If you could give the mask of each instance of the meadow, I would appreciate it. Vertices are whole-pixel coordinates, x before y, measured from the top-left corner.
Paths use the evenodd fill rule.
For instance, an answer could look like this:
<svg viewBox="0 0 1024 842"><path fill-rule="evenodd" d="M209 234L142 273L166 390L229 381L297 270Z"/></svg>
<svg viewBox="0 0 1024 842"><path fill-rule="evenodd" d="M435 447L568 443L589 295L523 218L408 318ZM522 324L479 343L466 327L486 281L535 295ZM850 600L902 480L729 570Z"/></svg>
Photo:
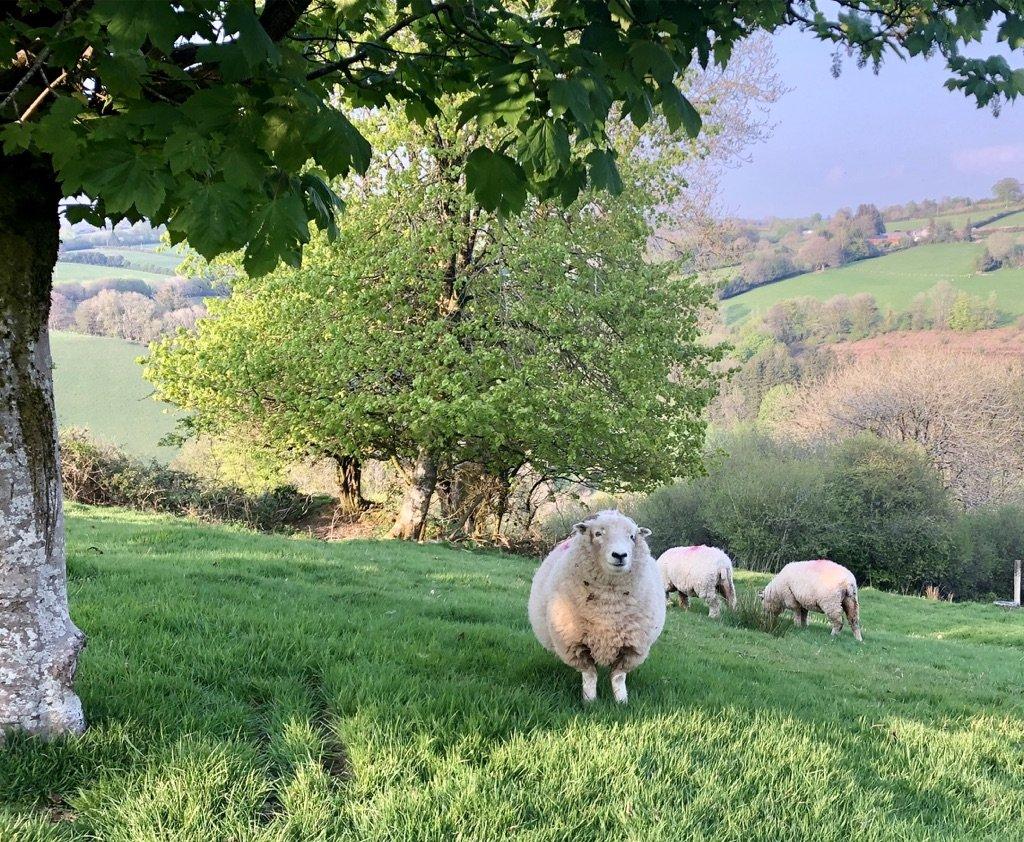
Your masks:
<svg viewBox="0 0 1024 842"><path fill-rule="evenodd" d="M999 203L993 203L986 206L976 206L968 211L942 215L926 216L900 220L889 221L885 223L887 231L912 231L927 228L933 219L940 222L947 222L956 230L962 229L968 221L975 225L996 215L1013 209ZM1003 218L990 223L987 227L998 227L1009 224Z"/></svg>
<svg viewBox="0 0 1024 842"><path fill-rule="evenodd" d="M779 301L806 296L824 300L839 294L871 293L881 308L907 309L917 294L927 291L941 281L947 281L957 288L984 299L995 291L998 309L1011 316L1024 315L1024 269L1006 269L980 274L974 270L974 261L983 248L981 243L941 243L914 247L880 257L855 262L844 266L798 276L756 288L722 302L720 306L727 323L733 324L756 312L764 312Z"/></svg>
<svg viewBox="0 0 1024 842"><path fill-rule="evenodd" d="M156 246L148 247L140 246L138 247L102 247L89 250L85 253L98 253L108 256L119 256L132 266L158 266L173 271L180 265L184 256L174 251L155 251Z"/></svg>
<svg viewBox="0 0 1024 842"><path fill-rule="evenodd" d="M16 736L0 754L0 838L15 840L329 840L800 839L833 840L1014 839L1024 835L1024 698L1020 695L1024 638L1022 618L988 605L939 603L863 590L864 645L830 636L821 619L781 637L709 620L704 609L670 609L664 634L647 662L630 677L630 705L614 705L603 675L599 701L587 709L578 701L579 679L535 643L524 610L535 560L433 545L363 542L328 544L197 525L185 520L71 506L69 513L70 602L76 622L91 636L80 663L78 686L92 725L85 735L46 745ZM740 572L739 588L749 592L765 577Z"/></svg>
<svg viewBox="0 0 1024 842"><path fill-rule="evenodd" d="M98 440L118 445L131 455L144 459L171 460L178 448L158 446L160 439L175 428L175 415L164 412L168 407L151 399L152 386L142 379L141 368L135 360L146 353L145 347L114 338L53 331L51 341L54 364L54 390L59 424L63 427L71 426L85 428Z"/></svg>
<svg viewBox="0 0 1024 842"><path fill-rule="evenodd" d="M74 263L59 260L55 267L53 281L55 288L59 291L60 284L77 283L87 283L91 281L119 279L133 279L142 280L152 285L158 286L167 282L173 276L150 272L130 267L121 267ZM144 262L152 263L157 261L150 261L148 253L144 258Z"/></svg>
<svg viewBox="0 0 1024 842"><path fill-rule="evenodd" d="M1015 227L1024 226L1024 211L1020 211L983 226L984 230L1010 227Z"/></svg>

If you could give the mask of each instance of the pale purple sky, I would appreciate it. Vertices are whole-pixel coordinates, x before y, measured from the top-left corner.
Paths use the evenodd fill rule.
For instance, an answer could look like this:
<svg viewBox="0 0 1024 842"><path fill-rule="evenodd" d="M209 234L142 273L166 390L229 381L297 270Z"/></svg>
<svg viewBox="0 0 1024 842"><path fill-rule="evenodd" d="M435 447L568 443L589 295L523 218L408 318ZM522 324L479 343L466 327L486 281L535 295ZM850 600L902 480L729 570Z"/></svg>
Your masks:
<svg viewBox="0 0 1024 842"><path fill-rule="evenodd" d="M840 207L872 202L880 205L953 195L987 196L994 181L1007 175L1024 179L1024 103L1006 104L998 118L988 109L979 109L960 92L951 92L942 87L949 74L941 59L888 59L877 75L846 58L838 80L830 75L832 48L792 28L774 38L780 80L790 91L772 107L770 119L776 125L770 140L749 150L752 161L725 173L722 184L723 211L749 217L806 215L818 211L829 214ZM971 50L972 54L990 55L996 49L991 44ZM1013 66L1024 63L1019 53Z"/></svg>

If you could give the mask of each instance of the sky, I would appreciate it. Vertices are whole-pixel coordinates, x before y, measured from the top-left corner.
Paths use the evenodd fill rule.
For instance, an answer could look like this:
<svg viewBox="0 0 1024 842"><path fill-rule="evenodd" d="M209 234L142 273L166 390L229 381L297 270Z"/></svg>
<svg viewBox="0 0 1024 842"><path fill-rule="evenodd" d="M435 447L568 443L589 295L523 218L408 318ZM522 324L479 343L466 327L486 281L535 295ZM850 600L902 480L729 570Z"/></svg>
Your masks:
<svg viewBox="0 0 1024 842"><path fill-rule="evenodd" d="M841 207L867 202L883 205L953 195L988 196L993 183L1005 175L1024 179L1024 101L1005 105L998 118L988 108L979 109L961 93L947 91L942 84L950 75L940 58L929 60L887 58L878 75L846 58L838 80L831 75L832 47L792 28L774 36L778 75L788 92L771 108L769 121L775 126L770 139L748 150L749 161L727 171L722 181L722 212L748 217L808 215L815 212L829 214ZM998 50L991 44L970 51L985 56Z"/></svg>

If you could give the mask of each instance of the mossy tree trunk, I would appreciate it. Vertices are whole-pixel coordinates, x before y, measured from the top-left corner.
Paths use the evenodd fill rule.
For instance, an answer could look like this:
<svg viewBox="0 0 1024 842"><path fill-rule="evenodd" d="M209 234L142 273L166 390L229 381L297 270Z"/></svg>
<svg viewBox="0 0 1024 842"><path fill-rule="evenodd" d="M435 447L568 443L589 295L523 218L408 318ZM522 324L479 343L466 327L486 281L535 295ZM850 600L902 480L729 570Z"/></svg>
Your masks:
<svg viewBox="0 0 1024 842"><path fill-rule="evenodd" d="M48 160L23 156L0 156L0 733L17 730L47 736L84 730L82 706L74 691L73 681L84 636L70 619L67 600L64 533L59 458L53 399L51 361L47 324L52 276L59 244L59 189Z"/></svg>
<svg viewBox="0 0 1024 842"><path fill-rule="evenodd" d="M438 465L436 459L426 449L422 447L414 464L410 483L405 495L399 514L390 532L391 537L407 540L419 540L423 537L427 516L438 479Z"/></svg>

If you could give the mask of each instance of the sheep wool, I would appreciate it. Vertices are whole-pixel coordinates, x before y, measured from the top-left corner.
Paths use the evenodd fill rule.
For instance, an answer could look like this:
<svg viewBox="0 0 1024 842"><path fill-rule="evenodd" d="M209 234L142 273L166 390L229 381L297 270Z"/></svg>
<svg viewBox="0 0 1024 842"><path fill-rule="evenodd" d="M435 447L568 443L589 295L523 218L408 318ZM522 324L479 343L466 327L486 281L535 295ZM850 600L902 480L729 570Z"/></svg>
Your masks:
<svg viewBox="0 0 1024 842"><path fill-rule="evenodd" d="M819 559L789 563L772 579L761 594L762 604L765 610L776 616L784 609L793 610L796 626L806 627L808 611L824 613L832 624L832 635L838 635L843 628L844 616L849 620L855 639L862 642L860 622L858 587L854 575L846 568L830 560Z"/></svg>
<svg viewBox="0 0 1024 842"><path fill-rule="evenodd" d="M657 563L660 570L666 595L677 593L680 606L687 610L689 606L689 598L693 596L700 598L708 604L710 618L720 617L722 598L732 608L736 608L736 595L733 580L733 565L728 555L717 547L699 546L677 547L667 550L658 558Z"/></svg>
<svg viewBox="0 0 1024 842"><path fill-rule="evenodd" d="M627 702L626 675L645 660L662 630L665 617L665 599L660 575L644 538L651 533L618 511L606 510L575 524L572 536L554 548L543 561L533 579L528 608L529 618L538 641L567 665L581 672L583 700L588 703L597 697L597 667L609 667L613 697L620 703Z"/></svg>

